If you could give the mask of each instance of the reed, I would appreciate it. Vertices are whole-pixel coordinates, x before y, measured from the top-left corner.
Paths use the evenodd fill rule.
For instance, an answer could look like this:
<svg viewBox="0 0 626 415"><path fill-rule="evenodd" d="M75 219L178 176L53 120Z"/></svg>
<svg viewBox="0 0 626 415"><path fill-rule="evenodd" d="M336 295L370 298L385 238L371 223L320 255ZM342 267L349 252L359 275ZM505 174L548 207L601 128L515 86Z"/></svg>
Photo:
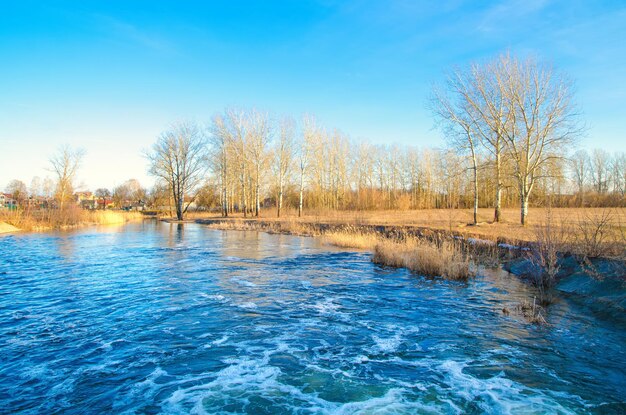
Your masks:
<svg viewBox="0 0 626 415"><path fill-rule="evenodd" d="M446 279L467 281L473 274L470 268L470 261L455 241L443 241L439 242L413 238L406 238L398 241L390 240L382 240L375 245L372 261L378 264L395 267L403 267L426 276L440 276Z"/></svg>
<svg viewBox="0 0 626 415"><path fill-rule="evenodd" d="M378 243L380 243L381 239L378 235L372 232L368 232L348 229L349 230L343 230L327 232L323 236L324 241L329 244L345 248L352 248L373 250Z"/></svg>
<svg viewBox="0 0 626 415"><path fill-rule="evenodd" d="M0 211L0 222L5 222L18 228L25 231L43 231L53 229L64 229L89 225L105 225L122 224L130 221L142 219L143 215L139 212L111 211L94 211L84 210L78 207L63 209L46 209L26 210Z"/></svg>

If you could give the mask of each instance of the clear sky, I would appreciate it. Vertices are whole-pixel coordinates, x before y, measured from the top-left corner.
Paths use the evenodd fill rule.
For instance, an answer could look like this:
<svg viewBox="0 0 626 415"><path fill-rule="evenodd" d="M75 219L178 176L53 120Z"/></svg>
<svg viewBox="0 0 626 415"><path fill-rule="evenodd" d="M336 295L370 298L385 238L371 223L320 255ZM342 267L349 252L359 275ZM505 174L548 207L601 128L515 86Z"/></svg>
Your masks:
<svg viewBox="0 0 626 415"><path fill-rule="evenodd" d="M375 143L394 143L433 146L442 145L425 105L432 83L440 81L445 70L509 50L520 55L533 54L554 64L576 81L577 97L590 130L582 145L626 152L626 2L594 0L422 1L196 1L56 1L0 0L0 191L14 177L29 184L32 176L49 177L48 157L64 142L88 151L78 178L87 188L112 187L132 177L147 185L153 183L146 173L146 163L141 154L170 123L179 120L208 121L212 115L227 106L256 107L278 115L312 113L327 127L336 127L355 138L363 138Z"/></svg>

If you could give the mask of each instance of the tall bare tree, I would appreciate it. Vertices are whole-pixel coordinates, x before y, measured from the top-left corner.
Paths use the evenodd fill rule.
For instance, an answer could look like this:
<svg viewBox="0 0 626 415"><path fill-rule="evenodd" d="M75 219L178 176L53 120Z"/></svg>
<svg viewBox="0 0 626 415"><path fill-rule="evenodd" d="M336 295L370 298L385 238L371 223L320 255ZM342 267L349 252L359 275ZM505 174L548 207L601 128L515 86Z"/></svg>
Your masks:
<svg viewBox="0 0 626 415"><path fill-rule="evenodd" d="M149 174L161 179L167 183L171 191L176 211L176 218L182 221L192 199L185 206L185 196L191 195L198 185L202 182L204 174L207 168L207 148L205 138L201 130L195 123L188 122L176 124L170 129L162 133L153 146L151 151L146 155L150 163Z"/></svg>
<svg viewBox="0 0 626 415"><path fill-rule="evenodd" d="M283 198L285 182L291 169L293 160L294 142L295 124L293 120L289 118L283 118L280 123L278 139L275 146L274 155L274 169L276 174L277 180L278 195L277 200L277 217L280 217L283 204Z"/></svg>
<svg viewBox="0 0 626 415"><path fill-rule="evenodd" d="M584 199L585 187L589 174L589 157L588 152L582 149L575 152L570 159L570 165L573 175L573 176L577 189L580 207L584 207Z"/></svg>
<svg viewBox="0 0 626 415"><path fill-rule="evenodd" d="M476 119L472 102L472 98L468 91L469 88L461 73L456 73L447 81L447 88L451 96L435 88L432 99L431 107L445 135L449 146L463 153L469 153L473 180L473 224L477 223L479 203L478 184L478 174L477 145L479 124L482 120ZM496 210L496 220L499 215L499 206Z"/></svg>
<svg viewBox="0 0 626 415"><path fill-rule="evenodd" d="M255 215L257 218L260 213L260 203L261 181L264 175L265 169L268 159L268 145L270 141L271 128L268 114L257 110L250 110L247 115L248 150L250 155L250 160L253 166L254 181Z"/></svg>
<svg viewBox="0 0 626 415"><path fill-rule="evenodd" d="M605 150L596 148L592 151L590 160L591 162L591 173L594 190L599 194L603 194L607 192L609 187L610 165L610 154Z"/></svg>
<svg viewBox="0 0 626 415"><path fill-rule="evenodd" d="M220 114L214 116L210 130L210 141L212 165L219 179L220 187L220 195L222 216L227 217L229 213L229 194L228 190L229 186L228 182L230 170L230 164L229 151L233 143L233 138L227 122L228 117Z"/></svg>
<svg viewBox="0 0 626 415"><path fill-rule="evenodd" d="M56 154L51 157L50 161L53 170L57 177L56 191L55 196L60 209L64 209L67 203L71 198L73 194L73 183L83 157L85 153L83 149L74 149L67 145L60 147Z"/></svg>
<svg viewBox="0 0 626 415"><path fill-rule="evenodd" d="M299 181L299 192L298 215L301 218L303 211L305 180L311 163L311 159L314 146L313 145L320 135L315 120L312 116L306 116L303 118L302 129L302 134L298 144L298 159Z"/></svg>
<svg viewBox="0 0 626 415"><path fill-rule="evenodd" d="M573 143L582 132L579 117L573 102L572 89L569 81L561 74L532 58L523 60L511 58L506 71L506 77L503 81L508 109L511 115L511 120L505 131L507 151L513 163L521 206L520 219L522 225L526 225L529 197L537 181L546 176L541 172L548 170L543 168L565 154L569 145Z"/></svg>
<svg viewBox="0 0 626 415"><path fill-rule="evenodd" d="M452 147L471 153L475 184L475 207L478 203L477 163L476 158L477 149L480 144L493 156L492 164L494 169L495 189L494 212L494 221L499 222L501 218L502 172L504 141L504 132L511 117L510 110L503 89L503 81L506 77L506 71L511 57L507 54L485 63L475 63L465 70L457 68L448 75L445 86L445 92L435 90L432 106L439 121L443 121L451 140Z"/></svg>

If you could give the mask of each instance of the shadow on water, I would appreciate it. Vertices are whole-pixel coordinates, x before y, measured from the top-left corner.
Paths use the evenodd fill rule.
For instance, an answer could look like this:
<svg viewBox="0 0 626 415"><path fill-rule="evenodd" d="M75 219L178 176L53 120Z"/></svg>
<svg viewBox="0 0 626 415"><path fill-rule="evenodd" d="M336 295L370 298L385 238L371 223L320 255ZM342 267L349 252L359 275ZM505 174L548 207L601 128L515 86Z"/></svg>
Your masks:
<svg viewBox="0 0 626 415"><path fill-rule="evenodd" d="M503 315L502 308L533 296L532 289L505 273L485 270L473 282L461 283L425 278L401 269L382 268L371 263L369 253L344 251L322 245L318 239L250 232L216 231L193 224L170 224L148 221L115 229L97 228L65 233L18 235L0 239L0 412L101 412L176 413L198 412L269 413L453 413L623 413L626 384L626 330L622 321L591 313L583 306L565 298L550 309L547 327L534 326L513 315Z"/></svg>

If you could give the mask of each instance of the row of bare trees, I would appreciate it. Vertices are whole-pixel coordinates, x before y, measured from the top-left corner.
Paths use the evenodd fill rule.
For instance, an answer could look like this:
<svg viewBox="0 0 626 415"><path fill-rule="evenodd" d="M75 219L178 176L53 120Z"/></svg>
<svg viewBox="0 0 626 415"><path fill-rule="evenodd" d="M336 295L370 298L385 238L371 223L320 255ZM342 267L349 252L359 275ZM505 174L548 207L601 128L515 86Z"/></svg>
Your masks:
<svg viewBox="0 0 626 415"><path fill-rule="evenodd" d="M179 220L194 198L190 197L203 184L200 194L202 203L217 204L225 217L234 212L258 216L262 207L274 206L278 217L286 206L296 207L300 216L305 206L314 209L401 209L473 207L475 223L479 207L493 206L495 222L501 219L503 206L519 205L521 223L526 224L529 204L546 196L557 195L564 201L569 193L577 192L581 206L589 185L598 193L621 194L616 203L624 203L625 166L623 153L612 156L602 150L594 151L591 156L579 152L569 159L568 154L584 131L578 111L573 101L572 85L565 75L534 59L520 59L506 53L490 61L451 71L443 85L433 89L430 106L449 145L444 149L418 149L406 146L378 146L352 140L340 131L323 128L312 116L306 116L298 123L287 117L275 120L267 113L253 109L229 108L214 116L206 129L190 122L179 124L163 134L148 155L152 172L172 194Z"/></svg>
<svg viewBox="0 0 626 415"><path fill-rule="evenodd" d="M570 158L570 168L578 199L578 206L582 207L587 206L599 206L609 204L611 199L622 198L626 195L626 153L618 153L612 154L605 150L601 149L595 149L591 152L582 149L575 152Z"/></svg>
<svg viewBox="0 0 626 415"><path fill-rule="evenodd" d="M420 149L408 146L375 145L350 139L339 131L323 129L312 117L306 117L299 123L287 118L272 121L268 115L252 110L228 109L214 117L213 121L198 138L206 150L200 153L203 161L192 164L200 169L190 182L185 175L172 175L170 181L162 180L153 193L158 195L168 194L173 201L170 182L184 178L184 183L175 184L174 188L185 188L185 207L192 202L202 208L217 208L226 216L236 212L256 216L261 208L274 208L278 217L287 208L296 209L301 216L303 208L318 210L366 210L389 209L464 208L475 206L477 195L480 207L497 206L504 207L519 206L519 195L515 163L503 152L500 168L495 169L491 152L477 151L474 158L453 149ZM553 206L576 206L578 197L572 158L556 157L549 163L545 163L535 170L533 194L529 196L530 203L541 204L549 195L554 197ZM185 136L185 131L202 129L185 124L173 127L168 136ZM260 129L247 126L262 118L266 136L261 139L255 136ZM625 197L609 191L618 205L624 203ZM610 160L619 160L623 154L611 155ZM591 200L592 187L588 185L587 199ZM169 179L168 171L176 171L168 167L164 172ZM161 195L162 204L168 203Z"/></svg>

